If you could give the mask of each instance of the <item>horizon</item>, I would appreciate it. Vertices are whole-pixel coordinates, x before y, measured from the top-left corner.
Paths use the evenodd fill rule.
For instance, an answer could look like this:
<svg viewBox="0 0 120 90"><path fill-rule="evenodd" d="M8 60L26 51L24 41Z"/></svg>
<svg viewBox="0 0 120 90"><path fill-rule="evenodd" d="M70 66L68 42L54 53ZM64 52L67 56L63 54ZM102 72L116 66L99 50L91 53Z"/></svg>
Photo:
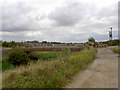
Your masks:
<svg viewBox="0 0 120 90"><path fill-rule="evenodd" d="M47 43L54 42L67 43L85 43L89 41L77 42L67 42L55 41L47 41ZM27 42L30 41L28 42L36 41L38 40L27 40L29 41L14 41L16 42L24 42L22 43ZM109 40L97 41L95 39L95 42L102 42L111 41ZM15 40L10 40L12 41L7 41L6 42L7 42L11 42ZM6 40L1 40L0 41L4 42ZM118 39L111 39L114 40L120 40ZM42 41L37 41L40 42L44 42Z"/></svg>

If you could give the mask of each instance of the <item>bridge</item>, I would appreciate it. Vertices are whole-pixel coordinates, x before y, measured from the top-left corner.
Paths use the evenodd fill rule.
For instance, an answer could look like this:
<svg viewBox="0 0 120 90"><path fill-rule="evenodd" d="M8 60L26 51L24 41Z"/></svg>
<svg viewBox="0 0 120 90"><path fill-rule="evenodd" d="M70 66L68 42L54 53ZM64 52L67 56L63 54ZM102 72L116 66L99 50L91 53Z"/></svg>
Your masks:
<svg viewBox="0 0 120 90"><path fill-rule="evenodd" d="M81 50L83 49L81 48L70 48L66 49L60 48L25 48L24 51L26 52L39 51L63 51L68 50L72 52L82 51Z"/></svg>

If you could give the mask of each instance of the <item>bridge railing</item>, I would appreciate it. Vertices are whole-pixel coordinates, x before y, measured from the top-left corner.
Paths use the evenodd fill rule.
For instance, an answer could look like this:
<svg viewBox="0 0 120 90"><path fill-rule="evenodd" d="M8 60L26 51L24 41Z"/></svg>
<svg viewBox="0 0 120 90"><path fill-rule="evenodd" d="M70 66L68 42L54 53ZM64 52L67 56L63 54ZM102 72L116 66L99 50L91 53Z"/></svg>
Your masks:
<svg viewBox="0 0 120 90"><path fill-rule="evenodd" d="M61 48L28 48L24 49L25 52L38 51L65 51ZM74 52L81 51L83 49L81 48L67 48L71 51Z"/></svg>

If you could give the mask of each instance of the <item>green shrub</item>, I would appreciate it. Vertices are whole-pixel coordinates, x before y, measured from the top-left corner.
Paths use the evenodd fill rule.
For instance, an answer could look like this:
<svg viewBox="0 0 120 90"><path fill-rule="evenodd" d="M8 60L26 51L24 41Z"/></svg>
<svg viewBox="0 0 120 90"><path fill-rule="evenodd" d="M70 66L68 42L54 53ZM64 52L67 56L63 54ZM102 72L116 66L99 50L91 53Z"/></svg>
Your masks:
<svg viewBox="0 0 120 90"><path fill-rule="evenodd" d="M14 52L13 50L9 56L9 60L13 65L18 66L22 64L27 64L30 59L26 53L21 49L15 49Z"/></svg>
<svg viewBox="0 0 120 90"><path fill-rule="evenodd" d="M92 37L91 37L87 40L90 42L91 42L95 43L95 39Z"/></svg>
<svg viewBox="0 0 120 90"><path fill-rule="evenodd" d="M70 55L70 49L68 48L63 48L62 50L62 54L66 56L69 55Z"/></svg>
<svg viewBox="0 0 120 90"><path fill-rule="evenodd" d="M2 62L2 70L5 71L3 70L13 69L15 66L11 63L10 63L8 59L3 59Z"/></svg>
<svg viewBox="0 0 120 90"><path fill-rule="evenodd" d="M29 55L29 58L32 60L37 61L39 59L36 54L35 54L31 52Z"/></svg>
<svg viewBox="0 0 120 90"><path fill-rule="evenodd" d="M114 52L118 54L120 54L120 52L119 48L114 48L113 51Z"/></svg>
<svg viewBox="0 0 120 90"><path fill-rule="evenodd" d="M88 44L87 47L88 51L90 48L90 46Z"/></svg>

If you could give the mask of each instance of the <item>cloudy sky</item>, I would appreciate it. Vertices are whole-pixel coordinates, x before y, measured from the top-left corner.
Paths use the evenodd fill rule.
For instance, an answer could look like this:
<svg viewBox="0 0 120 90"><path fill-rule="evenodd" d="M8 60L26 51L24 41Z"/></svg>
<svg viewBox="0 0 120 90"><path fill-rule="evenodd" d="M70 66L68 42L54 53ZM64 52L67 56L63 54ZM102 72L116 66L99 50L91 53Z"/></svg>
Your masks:
<svg viewBox="0 0 120 90"><path fill-rule="evenodd" d="M0 31L0 35L2 32L2 40L10 41L14 40L15 41L22 41L33 40L44 41L42 40L50 41L71 42L82 42L87 41L89 37L94 37L96 41L108 40L108 33L110 29L109 29L112 25L113 29L113 37L114 39L118 38L118 1L120 0L5 0L1 0L0 5L0 11L2 12L0 15L0 27L2 27Z"/></svg>

